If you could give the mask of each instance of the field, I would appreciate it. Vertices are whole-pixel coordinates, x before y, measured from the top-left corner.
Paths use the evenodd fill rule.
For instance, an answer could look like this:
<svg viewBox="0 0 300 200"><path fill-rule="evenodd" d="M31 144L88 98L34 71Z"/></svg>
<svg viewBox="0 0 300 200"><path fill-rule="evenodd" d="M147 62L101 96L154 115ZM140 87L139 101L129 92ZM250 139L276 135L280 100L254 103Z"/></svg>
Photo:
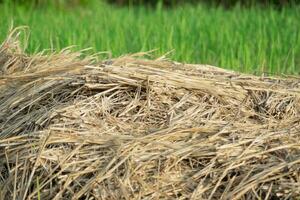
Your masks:
<svg viewBox="0 0 300 200"><path fill-rule="evenodd" d="M92 47L95 52L109 52L111 56L116 57L124 54L143 51L156 50L153 55L158 56L171 51L169 57L175 60L187 63L200 63L213 65L248 73L259 74L266 72L273 74L300 74L300 68L300 12L300 6L288 7L278 10L274 8L233 8L228 10L218 7L208 7L204 5L191 6L187 5L172 9L163 9L159 7L152 9L141 7L115 7L93 0L83 7L51 7L35 8L22 5L13 6L7 2L0 5L0 39L2 40L6 37L9 27L13 21L14 26L25 25L30 27L31 35L27 52L32 53L49 48L60 49L72 45L77 45L76 49Z"/></svg>
<svg viewBox="0 0 300 200"><path fill-rule="evenodd" d="M260 199L300 199L300 21L300 6L278 8L266 7L236 7L228 9L201 4L170 7L112 6L96 0L87 1L83 4L68 6L62 4L40 5L11 4L11 0L0 3L0 114L0 200L15 199L77 199L102 200L176 199L180 200L217 199L249 200Z"/></svg>

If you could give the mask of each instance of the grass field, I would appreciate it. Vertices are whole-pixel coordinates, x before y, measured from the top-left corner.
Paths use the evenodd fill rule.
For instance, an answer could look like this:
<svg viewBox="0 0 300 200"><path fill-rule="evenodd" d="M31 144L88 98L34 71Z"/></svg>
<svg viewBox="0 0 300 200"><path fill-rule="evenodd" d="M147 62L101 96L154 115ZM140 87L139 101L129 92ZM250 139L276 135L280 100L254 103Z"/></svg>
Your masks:
<svg viewBox="0 0 300 200"><path fill-rule="evenodd" d="M300 6L289 8L285 8L280 11L273 8L254 8L246 9L236 8L228 10L221 8L207 7L203 5L194 6L188 5L172 9L149 9L142 7L115 7L92 0L84 7L62 8L53 7L41 8L32 8L20 5L14 6L7 4L0 4L0 39L3 40L6 36L9 27L13 20L14 26L25 25L30 26L31 34L28 49L31 53L48 48L60 49L70 45L77 45L78 49L93 47L94 51L110 51L113 57L128 53L158 49L153 55L159 55L174 50L170 55L172 59L188 63L204 63L241 71L259 74L263 72L291 74L300 74Z"/></svg>

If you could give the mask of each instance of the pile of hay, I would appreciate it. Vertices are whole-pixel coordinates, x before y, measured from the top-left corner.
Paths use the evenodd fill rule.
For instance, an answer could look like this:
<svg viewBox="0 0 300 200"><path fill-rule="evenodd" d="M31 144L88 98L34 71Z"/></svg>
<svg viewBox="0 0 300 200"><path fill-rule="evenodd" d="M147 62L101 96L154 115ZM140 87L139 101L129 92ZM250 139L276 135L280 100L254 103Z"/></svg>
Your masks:
<svg viewBox="0 0 300 200"><path fill-rule="evenodd" d="M271 78L240 74L210 66L184 64L168 61L163 58L152 60L142 59L136 55L101 61L91 57L83 57L80 53L67 50L49 55L39 54L29 56L20 50L17 38L18 33L14 31L2 45L0 51L0 161L1 179L0 183L1 199L248 199L295 199L300 197L300 77Z"/></svg>

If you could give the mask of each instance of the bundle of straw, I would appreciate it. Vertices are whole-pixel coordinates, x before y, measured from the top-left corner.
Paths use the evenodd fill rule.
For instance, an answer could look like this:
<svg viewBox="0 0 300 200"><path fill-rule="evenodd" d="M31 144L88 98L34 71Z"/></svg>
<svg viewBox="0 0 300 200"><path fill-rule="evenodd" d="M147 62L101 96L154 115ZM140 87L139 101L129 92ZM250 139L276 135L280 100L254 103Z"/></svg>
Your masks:
<svg viewBox="0 0 300 200"><path fill-rule="evenodd" d="M300 77L259 77L237 73L210 66L183 64L166 60L164 57L153 60L142 58L137 54L98 62L93 56L84 58L80 52L73 52L67 49L58 53L27 55L20 49L16 31L12 33L2 45L0 51L0 180L0 199L297 199L300 194Z"/></svg>

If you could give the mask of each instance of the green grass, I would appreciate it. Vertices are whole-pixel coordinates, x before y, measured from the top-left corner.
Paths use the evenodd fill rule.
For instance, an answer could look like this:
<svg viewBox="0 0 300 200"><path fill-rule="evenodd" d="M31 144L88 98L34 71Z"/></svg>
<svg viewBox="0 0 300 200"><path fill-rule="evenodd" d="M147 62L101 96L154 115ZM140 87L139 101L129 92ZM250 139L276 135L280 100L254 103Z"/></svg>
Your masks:
<svg viewBox="0 0 300 200"><path fill-rule="evenodd" d="M114 7L97 1L91 0L86 7L62 8L57 8L50 6L46 8L32 8L20 5L14 6L7 4L0 5L0 40L4 39L12 20L15 26L26 25L30 27L31 35L27 51L31 53L50 47L60 49L70 45L77 45L78 49L92 47L96 51L110 51L113 56L156 49L155 55L160 55L169 51L175 50L170 56L172 59L188 63L204 63L245 72L254 73L270 72L276 74L300 74L300 6L295 6L291 8L284 8L280 11L273 8L260 8L256 7L248 9L236 8L228 10L221 8L206 7L202 5L194 6L188 5L172 9L148 9L144 7Z"/></svg>

